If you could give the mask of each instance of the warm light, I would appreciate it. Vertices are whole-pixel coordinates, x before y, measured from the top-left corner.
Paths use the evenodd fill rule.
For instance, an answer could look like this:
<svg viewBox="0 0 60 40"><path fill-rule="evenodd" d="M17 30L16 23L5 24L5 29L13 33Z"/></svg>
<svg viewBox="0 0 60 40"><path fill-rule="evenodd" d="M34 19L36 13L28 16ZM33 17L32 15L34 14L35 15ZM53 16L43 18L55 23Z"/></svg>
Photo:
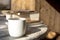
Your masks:
<svg viewBox="0 0 60 40"><path fill-rule="evenodd" d="M17 14L20 15L20 13Z"/></svg>

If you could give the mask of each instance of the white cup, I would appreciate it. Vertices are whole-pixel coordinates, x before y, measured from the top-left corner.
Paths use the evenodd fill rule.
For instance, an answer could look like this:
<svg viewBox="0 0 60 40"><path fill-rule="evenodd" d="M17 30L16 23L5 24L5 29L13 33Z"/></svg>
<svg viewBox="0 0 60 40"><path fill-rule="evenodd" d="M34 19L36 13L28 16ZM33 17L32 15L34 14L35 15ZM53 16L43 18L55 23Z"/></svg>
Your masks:
<svg viewBox="0 0 60 40"><path fill-rule="evenodd" d="M18 18L10 18L8 21L8 30L11 37L20 37L24 35L25 34L26 26L26 19L24 18L16 19Z"/></svg>

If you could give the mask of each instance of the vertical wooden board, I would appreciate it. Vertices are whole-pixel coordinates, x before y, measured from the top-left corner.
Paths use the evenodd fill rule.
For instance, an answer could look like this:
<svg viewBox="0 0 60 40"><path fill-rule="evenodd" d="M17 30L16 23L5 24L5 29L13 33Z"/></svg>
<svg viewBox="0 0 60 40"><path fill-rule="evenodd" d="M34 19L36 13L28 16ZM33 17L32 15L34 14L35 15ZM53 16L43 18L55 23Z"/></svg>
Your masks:
<svg viewBox="0 0 60 40"><path fill-rule="evenodd" d="M40 1L42 0L35 0L35 7L36 11L40 12L40 10L41 6L40 8L41 2Z"/></svg>
<svg viewBox="0 0 60 40"><path fill-rule="evenodd" d="M40 12L41 20L43 20L43 15L42 11L43 11L41 7Z"/></svg>
<svg viewBox="0 0 60 40"><path fill-rule="evenodd" d="M36 11L35 10L35 0L28 0L24 1L26 2L26 10Z"/></svg>
<svg viewBox="0 0 60 40"><path fill-rule="evenodd" d="M41 7L40 11L41 15L41 20L45 21L44 20L44 11L43 2L45 1L41 0L40 0L41 2L41 6L39 7Z"/></svg>
<svg viewBox="0 0 60 40"><path fill-rule="evenodd" d="M22 7L22 1L20 0L11 0L11 10L17 11L21 9Z"/></svg>
<svg viewBox="0 0 60 40"><path fill-rule="evenodd" d="M59 34L60 32L60 18L59 19ZM59 17L60 17L60 13L59 12Z"/></svg>
<svg viewBox="0 0 60 40"><path fill-rule="evenodd" d="M41 8L45 7L44 6L44 0L40 0L41 4Z"/></svg>
<svg viewBox="0 0 60 40"><path fill-rule="evenodd" d="M35 11L35 0L30 0L30 5L29 10L34 11Z"/></svg>
<svg viewBox="0 0 60 40"><path fill-rule="evenodd" d="M16 0L11 0L11 10L15 9L14 8L14 4Z"/></svg>
<svg viewBox="0 0 60 40"><path fill-rule="evenodd" d="M43 18L42 18L45 23L46 23L46 13L45 2L44 0L41 0L41 13Z"/></svg>
<svg viewBox="0 0 60 40"><path fill-rule="evenodd" d="M50 8L47 2L45 0L45 4L46 12L46 24L49 25L50 16L51 12L50 14L51 10L49 10Z"/></svg>
<svg viewBox="0 0 60 40"><path fill-rule="evenodd" d="M45 0L44 0L44 4L40 4L44 6L42 7L44 11L42 11L44 17L43 18L43 19L45 23L45 24L49 25L49 21L50 13L49 7L50 8L48 4L47 4ZM43 1L42 0L42 2L43 2Z"/></svg>
<svg viewBox="0 0 60 40"><path fill-rule="evenodd" d="M45 19L46 21L46 12L45 5L44 6L45 3L46 2L43 0L44 4L42 2L42 4L43 12L42 10L43 14L43 19L45 23L46 23Z"/></svg>
<svg viewBox="0 0 60 40"><path fill-rule="evenodd" d="M46 16L46 23L49 27L50 23L49 20L50 22L50 10L48 8Z"/></svg>
<svg viewBox="0 0 60 40"><path fill-rule="evenodd" d="M22 6L21 10L25 10L26 8L26 3L29 3L25 1L27 0L21 0L22 4L23 5L19 5Z"/></svg>
<svg viewBox="0 0 60 40"><path fill-rule="evenodd" d="M46 23L45 19L46 21L46 12L45 5L45 1L43 0L41 0L41 10L40 8L41 16L41 20L43 20L46 25L45 21Z"/></svg>
<svg viewBox="0 0 60 40"><path fill-rule="evenodd" d="M50 14L51 12L50 18L49 27L50 27L53 32L54 30L55 26L54 28L55 22L55 16L56 18L55 14L56 16L55 10L51 7L50 11L51 10Z"/></svg>
<svg viewBox="0 0 60 40"><path fill-rule="evenodd" d="M59 33L60 33L60 27L59 29L60 25L59 22L60 22L59 18L60 20L60 15L56 10L56 14L55 23L55 31Z"/></svg>
<svg viewBox="0 0 60 40"><path fill-rule="evenodd" d="M22 0L17 0L16 3L16 7L15 5L16 9L14 10L19 11L22 7Z"/></svg>
<svg viewBox="0 0 60 40"><path fill-rule="evenodd" d="M40 10L41 20L45 19L44 18L44 11L42 7Z"/></svg>
<svg viewBox="0 0 60 40"><path fill-rule="evenodd" d="M25 0L26 4L25 8L26 6L26 10L29 10L29 5L30 7L29 3L30 5L30 0Z"/></svg>
<svg viewBox="0 0 60 40"><path fill-rule="evenodd" d="M42 19L43 21L42 17L43 19L42 14L42 6L41 8L42 4L42 0L40 0L40 9L41 7L40 12L41 21ZM36 3L36 5L37 5L37 4Z"/></svg>

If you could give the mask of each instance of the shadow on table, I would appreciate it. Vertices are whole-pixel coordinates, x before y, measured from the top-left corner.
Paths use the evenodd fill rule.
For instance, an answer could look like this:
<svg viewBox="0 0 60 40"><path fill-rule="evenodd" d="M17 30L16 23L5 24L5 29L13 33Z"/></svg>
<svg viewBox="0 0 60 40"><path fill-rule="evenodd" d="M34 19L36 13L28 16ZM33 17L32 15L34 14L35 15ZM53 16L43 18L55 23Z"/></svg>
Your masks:
<svg viewBox="0 0 60 40"><path fill-rule="evenodd" d="M10 35L9 34L7 31L0 31L0 38L6 37Z"/></svg>
<svg viewBox="0 0 60 40"><path fill-rule="evenodd" d="M26 30L26 34L32 34L42 30L39 29L39 27L27 27Z"/></svg>

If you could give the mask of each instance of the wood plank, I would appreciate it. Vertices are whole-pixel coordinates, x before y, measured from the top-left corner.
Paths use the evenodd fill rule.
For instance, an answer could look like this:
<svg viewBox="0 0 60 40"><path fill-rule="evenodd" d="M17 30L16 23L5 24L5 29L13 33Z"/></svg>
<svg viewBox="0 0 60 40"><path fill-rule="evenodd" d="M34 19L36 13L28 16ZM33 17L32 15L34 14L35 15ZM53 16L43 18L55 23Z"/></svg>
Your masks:
<svg viewBox="0 0 60 40"><path fill-rule="evenodd" d="M55 21L55 16L56 14L54 9L51 5L50 7L49 5L50 9L49 8L50 12L51 16L50 14L49 26L52 31L54 31Z"/></svg>
<svg viewBox="0 0 60 40"><path fill-rule="evenodd" d="M41 10L40 8L41 16L41 20L43 20L45 24L47 24L52 31L54 31L59 32L60 30L59 31L60 26L59 28L60 24L60 20L59 22L60 18L59 19L60 15L58 11L57 13L57 9L56 11L50 4L45 1L47 0L41 0Z"/></svg>
<svg viewBox="0 0 60 40"><path fill-rule="evenodd" d="M59 33L60 33L60 30L59 32L60 28L59 29L60 25L60 15L56 10L56 14L55 23L55 31Z"/></svg>
<svg viewBox="0 0 60 40"><path fill-rule="evenodd" d="M60 13L55 9L48 3L47 2L46 0L39 0L41 1L40 5L41 3L41 10L40 8L41 16L41 20L43 20L46 25L47 23L48 27L52 30L50 31L54 31L60 33ZM59 38L56 40L60 40L60 36Z"/></svg>
<svg viewBox="0 0 60 40"><path fill-rule="evenodd" d="M11 10L17 11L22 10L28 10L35 11L35 0L11 0Z"/></svg>
<svg viewBox="0 0 60 40"><path fill-rule="evenodd" d="M49 6L45 1L45 0L42 1L42 0L41 1L41 18L45 23L45 24L49 25L49 21L50 13ZM44 2L44 3L43 4L43 2ZM45 4L45 5L44 6L44 4ZM46 8L46 6L47 6L47 7Z"/></svg>
<svg viewBox="0 0 60 40"><path fill-rule="evenodd" d="M22 7L22 0L11 0L11 10L17 11L21 9Z"/></svg>

